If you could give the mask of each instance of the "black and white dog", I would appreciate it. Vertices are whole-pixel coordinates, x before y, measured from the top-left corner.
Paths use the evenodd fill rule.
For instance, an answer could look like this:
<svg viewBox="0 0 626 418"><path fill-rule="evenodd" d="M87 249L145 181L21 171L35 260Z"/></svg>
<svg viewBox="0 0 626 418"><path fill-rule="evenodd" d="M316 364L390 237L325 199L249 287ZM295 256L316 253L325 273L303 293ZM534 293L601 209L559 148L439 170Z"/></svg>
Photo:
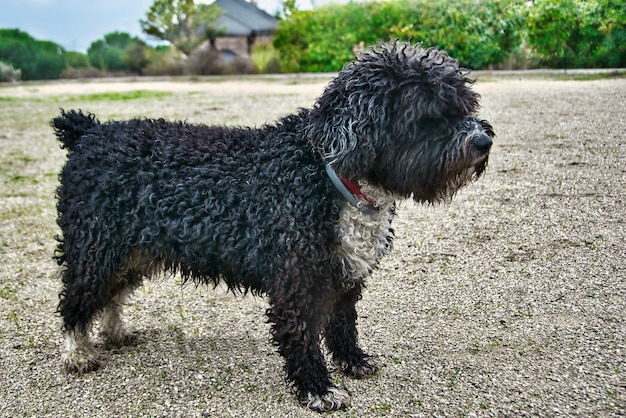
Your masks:
<svg viewBox="0 0 626 418"><path fill-rule="evenodd" d="M488 122L477 118L478 97L466 72L444 52L401 43L389 43L368 50L338 74L312 107L257 129L212 126L144 119L100 123L93 115L69 110L51 122L68 155L58 186L58 223L62 231L55 259L63 267L59 311L64 321L65 343L63 360L66 371L85 372L99 368L98 355L88 337L93 320L99 316L101 337L108 346L132 343L134 336L124 328L120 315L125 299L147 276L166 270L198 283L224 283L232 290L266 294L271 305L267 311L273 340L286 361L285 370L301 402L320 412L349 406L349 393L332 384L321 347L323 341L340 369L356 379L375 373L375 360L358 347L355 303L360 299L364 281L392 246L394 201L411 198L418 202L446 202L463 186L478 178L485 169L494 133Z"/></svg>

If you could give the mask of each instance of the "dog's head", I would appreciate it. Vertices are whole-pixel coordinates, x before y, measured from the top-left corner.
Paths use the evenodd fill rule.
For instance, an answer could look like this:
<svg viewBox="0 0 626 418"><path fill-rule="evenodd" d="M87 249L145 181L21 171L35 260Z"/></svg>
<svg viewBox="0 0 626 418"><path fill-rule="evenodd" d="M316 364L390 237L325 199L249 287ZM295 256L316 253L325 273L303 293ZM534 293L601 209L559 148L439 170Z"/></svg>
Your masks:
<svg viewBox="0 0 626 418"><path fill-rule="evenodd" d="M486 167L494 133L490 123L477 118L479 95L471 89L473 81L467 77L468 71L459 67L457 62L442 51L397 42L384 44L365 52L355 61L347 65L329 85L310 112L308 135L310 142L341 175L352 180L364 180L391 193L421 201L435 202L451 198L457 190L480 176Z"/></svg>

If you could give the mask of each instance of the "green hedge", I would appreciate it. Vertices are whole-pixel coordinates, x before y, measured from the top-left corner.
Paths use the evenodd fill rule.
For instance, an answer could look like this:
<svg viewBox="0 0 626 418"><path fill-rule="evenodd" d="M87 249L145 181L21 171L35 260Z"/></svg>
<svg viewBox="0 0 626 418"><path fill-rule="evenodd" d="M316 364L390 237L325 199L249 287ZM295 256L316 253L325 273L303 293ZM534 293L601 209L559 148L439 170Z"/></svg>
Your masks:
<svg viewBox="0 0 626 418"><path fill-rule="evenodd" d="M559 68L626 67L626 2L622 0L536 0L529 9L527 24L529 45L544 65Z"/></svg>
<svg viewBox="0 0 626 418"><path fill-rule="evenodd" d="M280 53L282 70L288 72L337 71L354 56L355 50L377 42L397 39L418 42L443 49L459 60L463 66L474 69L496 66L512 56L521 56L542 66L557 67L626 67L626 2L622 0L474 0L389 0L380 1L351 2L344 5L330 5L310 11L288 10L288 16L280 22L274 45Z"/></svg>
<svg viewBox="0 0 626 418"><path fill-rule="evenodd" d="M300 72L338 71L353 58L357 50L378 42L398 39L419 42L445 50L464 66L473 69L495 67L511 58L543 67L563 68L626 67L626 0L413 0L353 1L343 5L334 4L307 11L294 9L292 0L286 0L286 17L281 20L273 44L275 50L257 51L256 58L264 60L267 71ZM24 80L57 78L62 74L104 74L108 71L143 73L179 73L183 71L181 64L167 59L167 53L150 47L139 39L123 32L113 32L92 43L87 55L68 51L53 42L37 40L17 29L0 29L0 61L6 64L2 70L8 74L10 68ZM275 64L277 54L281 65Z"/></svg>
<svg viewBox="0 0 626 418"><path fill-rule="evenodd" d="M381 41L398 39L409 40L444 49L461 61L462 65L471 68L481 68L501 62L521 45L523 37L523 29L525 12L523 0L506 1L492 0L397 0L381 2L350 2L344 5L330 5L310 11L292 11L291 15L279 23L274 45L280 51L282 70L287 71L337 71L354 56L354 49Z"/></svg>

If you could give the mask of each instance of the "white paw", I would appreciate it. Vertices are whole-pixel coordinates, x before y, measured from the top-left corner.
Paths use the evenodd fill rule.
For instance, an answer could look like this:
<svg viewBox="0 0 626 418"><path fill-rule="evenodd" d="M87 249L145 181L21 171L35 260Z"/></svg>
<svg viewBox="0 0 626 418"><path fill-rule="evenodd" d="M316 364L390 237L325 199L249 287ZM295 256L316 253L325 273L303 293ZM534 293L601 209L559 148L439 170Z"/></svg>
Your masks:
<svg viewBox="0 0 626 418"><path fill-rule="evenodd" d="M310 393L307 394L307 406L311 409L318 412L324 412L341 409L350 405L350 397L347 391L334 387L329 387L324 395L314 395Z"/></svg>
<svg viewBox="0 0 626 418"><path fill-rule="evenodd" d="M101 366L96 354L92 351L78 349L66 352L62 355L63 366L66 372L82 374L88 372L96 370Z"/></svg>

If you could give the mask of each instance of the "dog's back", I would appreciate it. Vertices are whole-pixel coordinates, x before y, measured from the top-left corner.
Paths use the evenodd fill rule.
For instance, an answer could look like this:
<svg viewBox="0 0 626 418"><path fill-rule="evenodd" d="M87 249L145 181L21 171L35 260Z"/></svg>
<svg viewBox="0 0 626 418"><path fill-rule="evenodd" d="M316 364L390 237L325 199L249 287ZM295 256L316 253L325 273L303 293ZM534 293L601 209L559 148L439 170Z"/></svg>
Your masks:
<svg viewBox="0 0 626 418"><path fill-rule="evenodd" d="M127 259L133 258L133 269L143 275L151 272L156 264L200 282L224 280L229 287L264 291L266 280L295 254L305 254L311 250L311 242L319 242L320 247L331 247L339 203L323 205L320 196L333 195L323 177L323 165L308 146L303 135L293 135L296 120L287 118L277 125L254 129L199 125L161 120L137 119L101 123L92 115L70 111L53 120L52 124L60 141L70 152L60 177L61 183L57 191L58 199L59 224L63 232L56 261L70 269L88 262L95 283L105 283L121 268L130 268ZM88 247L98 256L81 253ZM74 273L85 277L89 272Z"/></svg>

